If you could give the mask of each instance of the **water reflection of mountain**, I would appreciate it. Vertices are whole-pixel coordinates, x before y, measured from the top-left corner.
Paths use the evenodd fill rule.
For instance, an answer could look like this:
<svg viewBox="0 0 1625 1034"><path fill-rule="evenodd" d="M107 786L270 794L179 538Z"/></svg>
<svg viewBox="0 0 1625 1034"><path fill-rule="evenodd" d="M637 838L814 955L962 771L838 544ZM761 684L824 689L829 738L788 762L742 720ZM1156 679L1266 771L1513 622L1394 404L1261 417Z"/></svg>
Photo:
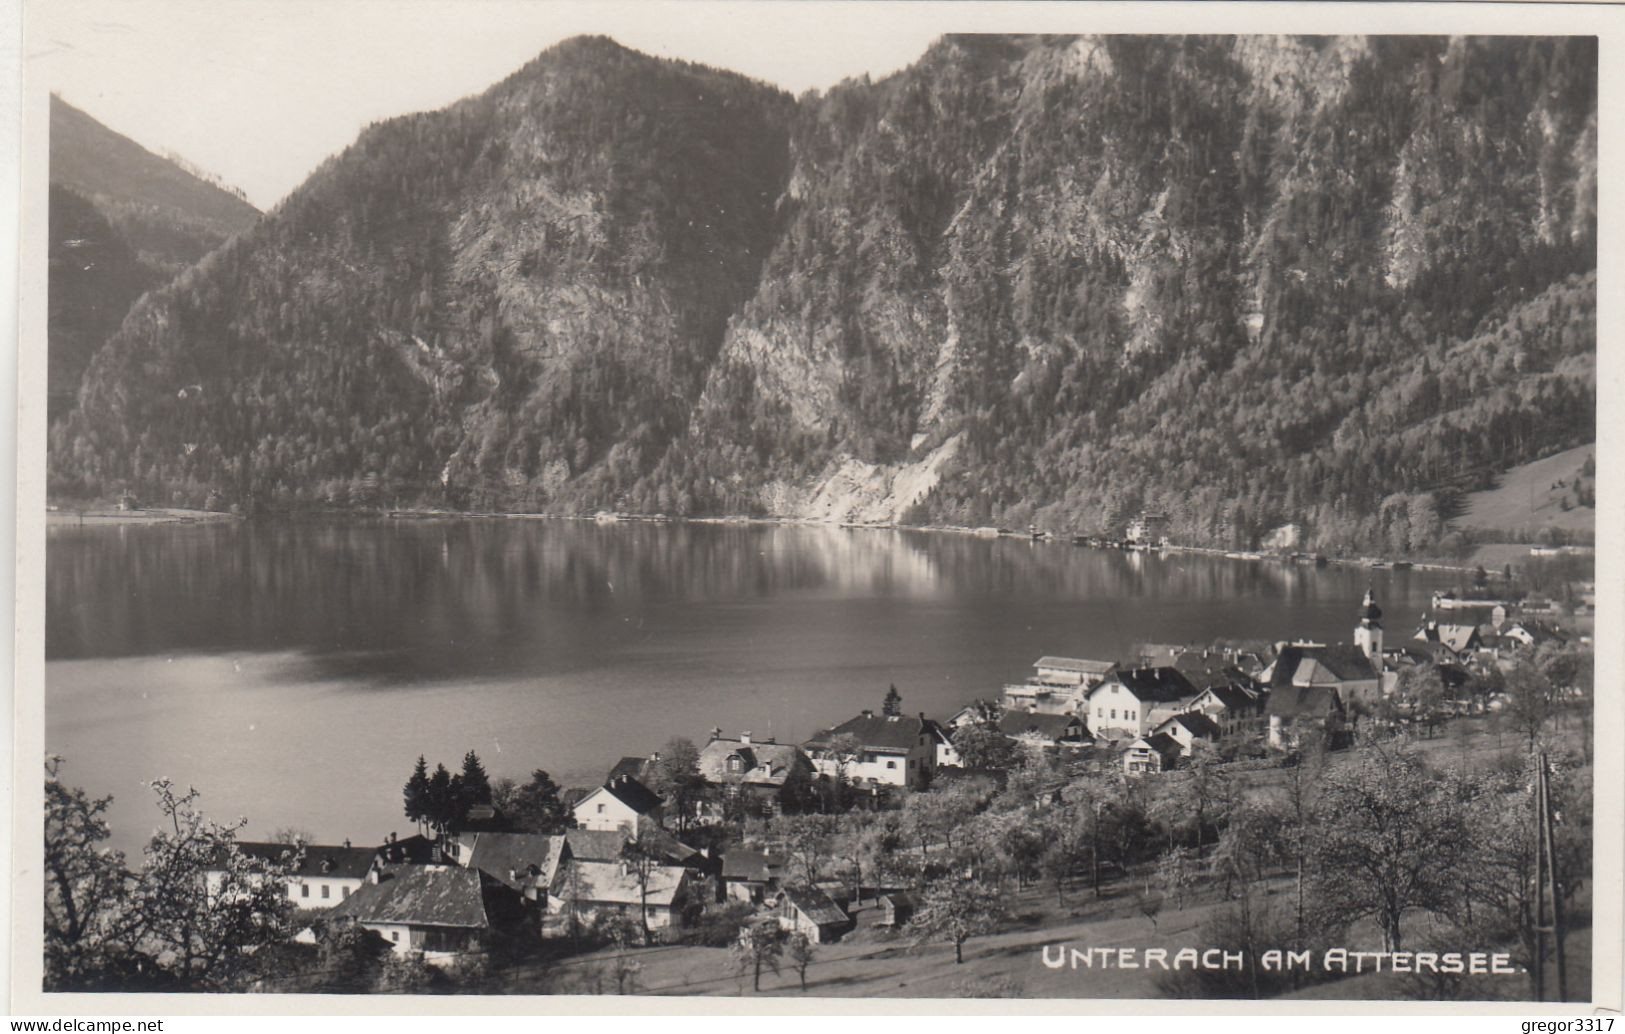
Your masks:
<svg viewBox="0 0 1625 1034"><path fill-rule="evenodd" d="M895 600L926 608L950 605L996 616L1003 608L1122 601L1134 607L1171 609L1339 607L1361 593L1368 573L1177 554L1133 554L955 535L786 526L656 525L507 520L385 521L381 520L55 529L48 539L46 648L48 660L227 650L296 651L321 674L352 680L372 675L392 682L532 670L565 671L594 666L608 654L636 657L642 628L655 623L668 632L689 622L727 622L730 609ZM1417 610L1439 577L1399 572L1382 575L1396 607Z"/></svg>

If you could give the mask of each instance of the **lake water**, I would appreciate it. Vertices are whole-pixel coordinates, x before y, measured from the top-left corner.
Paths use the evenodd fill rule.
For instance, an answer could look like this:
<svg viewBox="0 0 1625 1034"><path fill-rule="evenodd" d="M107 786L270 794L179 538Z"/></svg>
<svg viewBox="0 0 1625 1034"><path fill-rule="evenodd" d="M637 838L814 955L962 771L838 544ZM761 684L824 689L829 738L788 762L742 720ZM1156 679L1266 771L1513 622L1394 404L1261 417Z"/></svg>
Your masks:
<svg viewBox="0 0 1625 1034"><path fill-rule="evenodd" d="M940 717L1027 675L1040 654L1125 658L1137 642L1205 642L1217 638L1349 640L1365 586L1374 583L1390 638L1413 631L1434 589L1457 581L1451 573L1324 568L1183 554L1138 554L946 534L809 527L452 519L52 528L47 542L47 750L66 756L68 781L116 798L111 814L117 846L135 849L156 820L146 782L164 776L198 788L211 818L248 817L250 836L292 825L328 841L374 842L409 825L401 816L401 787L419 753L455 768L466 749L476 749L495 778L546 768L564 785L594 784L621 755L650 753L674 735L702 741L713 726L796 741L878 703L894 682L908 711Z"/></svg>

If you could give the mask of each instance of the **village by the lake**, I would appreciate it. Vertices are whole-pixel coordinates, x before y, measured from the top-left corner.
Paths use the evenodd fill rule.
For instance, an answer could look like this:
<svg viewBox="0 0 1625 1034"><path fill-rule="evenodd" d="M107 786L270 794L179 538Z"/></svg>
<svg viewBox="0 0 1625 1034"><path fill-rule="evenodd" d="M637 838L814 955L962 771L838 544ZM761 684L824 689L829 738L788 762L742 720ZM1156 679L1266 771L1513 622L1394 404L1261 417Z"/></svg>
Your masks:
<svg viewBox="0 0 1625 1034"><path fill-rule="evenodd" d="M1534 592L1509 570L1464 572L1462 588L1436 591L1419 626L1390 628L1375 590L1348 600L1346 640L1221 640L1205 643L1140 643L1128 657L1038 656L1027 673L941 714L912 711L898 685L877 686L873 704L800 742L723 726L606 757L596 785L561 787L545 770L493 777L476 751L446 759L402 756L401 829L320 843L293 826L264 841L207 817L207 794L162 781L156 787L164 820L139 865L103 848L106 803L72 787L72 759L52 761L48 783L47 869L82 887L87 866L102 897L54 899L77 913L47 945L49 973L64 986L293 992L731 994L1152 997L1521 998L1578 992L1588 981L1592 684L1590 584L1559 579L1556 592ZM1044 951L1069 942L1162 961L1161 967L1059 966ZM1384 968L1260 965L1275 956L1302 960L1365 951L1398 961ZM1111 548L1163 552L1155 518L1139 518ZM1234 556L1225 562L1317 565L1312 554ZM1540 550L1520 570L1561 563L1563 550ZM168 889L155 915L143 889L156 880ZM1472 953L1497 965L1438 965Z"/></svg>

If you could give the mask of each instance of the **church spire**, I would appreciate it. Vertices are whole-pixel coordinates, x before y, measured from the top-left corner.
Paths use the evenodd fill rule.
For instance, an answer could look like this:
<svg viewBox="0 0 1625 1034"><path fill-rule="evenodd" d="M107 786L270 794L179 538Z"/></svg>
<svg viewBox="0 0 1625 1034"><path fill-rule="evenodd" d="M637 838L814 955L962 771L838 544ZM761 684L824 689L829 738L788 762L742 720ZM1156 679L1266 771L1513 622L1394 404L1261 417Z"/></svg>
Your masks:
<svg viewBox="0 0 1625 1034"><path fill-rule="evenodd" d="M1369 585L1363 599L1359 614L1360 623L1362 627L1373 627L1380 628L1381 609L1377 606L1373 588Z"/></svg>

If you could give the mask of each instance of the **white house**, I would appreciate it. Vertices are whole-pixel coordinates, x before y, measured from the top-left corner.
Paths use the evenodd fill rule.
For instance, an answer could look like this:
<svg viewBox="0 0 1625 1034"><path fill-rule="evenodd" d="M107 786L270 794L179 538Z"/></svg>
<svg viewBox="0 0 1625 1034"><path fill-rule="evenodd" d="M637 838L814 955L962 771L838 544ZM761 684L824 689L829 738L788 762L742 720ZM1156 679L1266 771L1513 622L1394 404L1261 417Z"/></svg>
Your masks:
<svg viewBox="0 0 1625 1034"><path fill-rule="evenodd" d="M640 820L646 818L658 823L661 813L661 799L640 782L628 775L618 775L604 785L590 792L574 805L573 815L577 823L584 829L596 831L622 831L635 840Z"/></svg>
<svg viewBox="0 0 1625 1034"><path fill-rule="evenodd" d="M1170 666L1118 669L1091 691L1087 699L1089 729L1097 739L1134 739L1145 735L1165 718L1186 708L1201 694L1178 669Z"/></svg>
<svg viewBox="0 0 1625 1034"><path fill-rule="evenodd" d="M285 880L289 900L300 909L328 909L347 898L365 883L379 856L379 848L356 848L347 842L341 846L294 844L267 842L238 842L235 847L245 856L271 864L291 864L292 868ZM205 879L211 890L218 888L222 870L214 869L206 872Z"/></svg>
<svg viewBox="0 0 1625 1034"><path fill-rule="evenodd" d="M1173 767L1181 753L1179 743L1163 733L1158 735L1137 737L1123 752L1124 773L1131 775L1162 772Z"/></svg>
<svg viewBox="0 0 1625 1034"><path fill-rule="evenodd" d="M860 716L818 734L802 745L818 773L833 778L842 775L853 783L916 788L928 781L935 767L939 738L936 723L923 716L878 716L866 709Z"/></svg>
<svg viewBox="0 0 1625 1034"><path fill-rule="evenodd" d="M1152 738L1164 734L1179 744L1181 756L1190 757L1195 752L1198 741L1215 746L1223 735L1217 723L1197 710L1174 715L1157 726L1152 732Z"/></svg>

